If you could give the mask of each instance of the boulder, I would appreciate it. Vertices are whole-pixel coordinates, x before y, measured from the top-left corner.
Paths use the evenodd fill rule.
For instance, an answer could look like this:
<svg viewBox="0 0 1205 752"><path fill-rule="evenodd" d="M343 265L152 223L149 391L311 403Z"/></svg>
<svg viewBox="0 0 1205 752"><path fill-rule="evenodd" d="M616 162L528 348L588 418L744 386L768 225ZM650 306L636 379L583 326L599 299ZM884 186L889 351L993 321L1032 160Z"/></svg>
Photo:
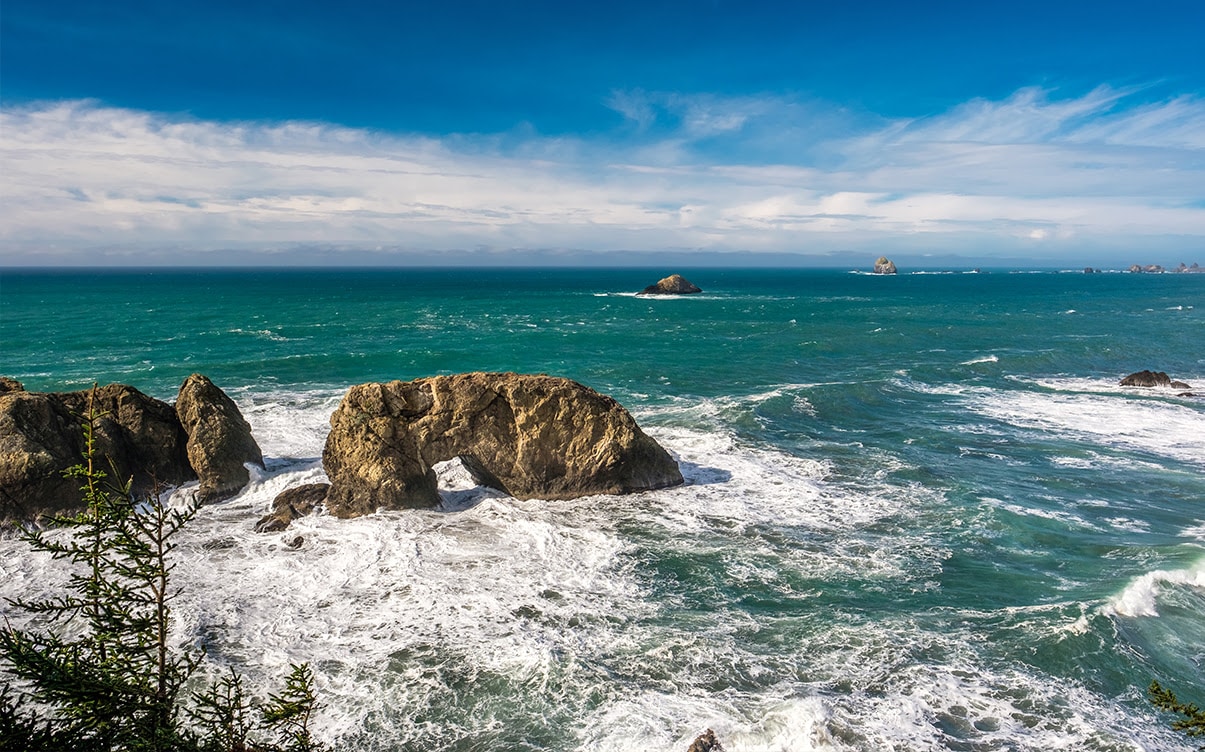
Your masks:
<svg viewBox="0 0 1205 752"><path fill-rule="evenodd" d="M1124 386L1149 387L1165 387L1177 389L1191 389L1189 385L1181 381L1173 380L1164 372L1153 372L1149 370L1142 371L1133 373L1125 377L1120 381L1119 385Z"/></svg>
<svg viewBox="0 0 1205 752"><path fill-rule="evenodd" d="M200 481L195 497L200 504L228 499L241 491L251 479L246 464L263 467L263 459L261 451L251 434L250 426L243 418L235 403L206 377L200 374L192 374L180 387L175 408L179 421L187 435L186 447L188 460Z"/></svg>
<svg viewBox="0 0 1205 752"><path fill-rule="evenodd" d="M881 256L875 261L873 270L875 274L897 274L896 264L884 256Z"/></svg>
<svg viewBox="0 0 1205 752"><path fill-rule="evenodd" d="M6 522L34 520L41 514L69 514L83 510L80 479L65 479L61 473L68 468L81 463L86 449L81 423L90 408L99 414L94 423L93 434L99 466L115 484L130 481L135 495L149 494L158 486L179 484L195 478L185 451L185 436L172 407L127 385L113 384L87 391L64 393L34 393L14 390L0 395L0 520Z"/></svg>
<svg viewBox="0 0 1205 752"><path fill-rule="evenodd" d="M637 295L676 295L700 293L702 290L678 274L673 274L660 280L655 284L645 288Z"/></svg>
<svg viewBox="0 0 1205 752"><path fill-rule="evenodd" d="M273 511L259 520L254 529L258 532L277 532L286 529L294 519L311 514L326 498L330 485L326 483L312 483L288 489L277 495L273 502Z"/></svg>
<svg viewBox="0 0 1205 752"><path fill-rule="evenodd" d="M628 412L614 400L569 379L508 373L470 373L420 379L408 382L371 383L352 386L331 418L331 429L323 453L323 465L332 485L325 499L327 510L339 517L355 517L381 509L428 508L439 504L434 464L459 457L477 481L520 499L567 499L586 495L626 493L678 485L684 481L675 462L661 446L641 431Z"/></svg>
<svg viewBox="0 0 1205 752"><path fill-rule="evenodd" d="M708 728L704 733L697 737L686 752L723 752L723 747L715 735L712 729Z"/></svg>

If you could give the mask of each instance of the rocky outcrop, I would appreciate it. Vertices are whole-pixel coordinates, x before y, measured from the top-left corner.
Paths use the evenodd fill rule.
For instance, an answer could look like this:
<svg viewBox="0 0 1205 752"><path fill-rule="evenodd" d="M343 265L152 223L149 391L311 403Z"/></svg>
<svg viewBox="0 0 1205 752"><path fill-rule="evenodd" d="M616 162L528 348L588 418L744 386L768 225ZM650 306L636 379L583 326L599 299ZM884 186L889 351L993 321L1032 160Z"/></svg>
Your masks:
<svg viewBox="0 0 1205 752"><path fill-rule="evenodd" d="M81 392L41 393L23 391L15 380L5 380L0 396L0 523L31 521L44 514L72 514L84 509L79 478L63 478L63 471L82 462L86 449L81 421L91 411L97 414L93 424L96 462L112 482L123 484L129 480L134 495L147 495L158 487L179 485L205 475L202 484L206 500L231 495L233 471L228 470L229 458L245 456L245 448L232 425L247 426L228 397L204 378L191 377L184 407L191 427L187 432L176 408L126 385L113 384ZM235 493L247 483L247 471L239 462L242 480ZM194 443L199 449L195 452L197 468L190 461ZM262 464L257 446L253 455ZM208 489L222 490L216 497Z"/></svg>
<svg viewBox="0 0 1205 752"><path fill-rule="evenodd" d="M884 256L881 256L875 261L873 270L875 274L897 274L896 264Z"/></svg>
<svg viewBox="0 0 1205 752"><path fill-rule="evenodd" d="M473 373L352 386L331 418L331 429L323 453L323 466L332 483L325 500L328 511L339 517L353 517L385 509L433 507L439 503L433 464L459 457L478 483L498 489L517 498L564 499L595 494L618 494L678 485L684 480L671 456L640 429L627 411L614 400L569 379L508 373Z"/></svg>
<svg viewBox="0 0 1205 752"><path fill-rule="evenodd" d="M182 385L178 393L175 411L187 436L186 450L189 463L195 471L200 482L195 497L201 504L229 499L242 490L250 479L247 463L263 468L263 459L261 451L251 434L250 426L243 418L235 403L206 377L200 374L192 374Z"/></svg>
<svg viewBox="0 0 1205 752"><path fill-rule="evenodd" d="M23 384L19 381L10 377L0 376L0 395L16 392L21 392L25 391Z"/></svg>
<svg viewBox="0 0 1205 752"><path fill-rule="evenodd" d="M673 274L660 280L655 284L645 288L637 295L679 295L700 293L702 290L678 274Z"/></svg>
<svg viewBox="0 0 1205 752"><path fill-rule="evenodd" d="M185 436L172 407L129 386L114 384L88 391L61 393L8 392L0 396L0 521L31 520L42 514L72 513L83 508L79 478L65 479L62 471L81 462L86 447L80 420L92 410L98 414L92 430L100 469L115 483L131 481L134 494L149 494L158 484L175 485L196 478L185 453Z"/></svg>
<svg viewBox="0 0 1205 752"><path fill-rule="evenodd" d="M1123 386L1148 387L1166 387L1176 389L1191 389L1189 385L1180 381L1173 380L1164 372L1153 372L1149 370L1142 371L1133 373L1123 378L1118 385Z"/></svg>
<svg viewBox="0 0 1205 752"><path fill-rule="evenodd" d="M326 483L314 483L291 488L281 493L274 499L272 512L259 520L254 529L258 532L277 532L286 529L294 519L311 514L326 498L330 485Z"/></svg>
<svg viewBox="0 0 1205 752"><path fill-rule="evenodd" d="M697 737L686 752L723 752L723 747L715 735L712 729L708 728L704 733Z"/></svg>

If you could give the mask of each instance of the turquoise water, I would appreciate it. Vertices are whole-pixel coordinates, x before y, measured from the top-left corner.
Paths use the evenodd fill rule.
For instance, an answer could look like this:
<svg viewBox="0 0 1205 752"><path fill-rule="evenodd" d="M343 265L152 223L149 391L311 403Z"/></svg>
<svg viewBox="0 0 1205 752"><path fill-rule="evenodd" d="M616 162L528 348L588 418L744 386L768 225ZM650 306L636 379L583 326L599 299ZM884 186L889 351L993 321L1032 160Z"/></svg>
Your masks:
<svg viewBox="0 0 1205 752"><path fill-rule="evenodd" d="M637 298L631 294L662 275L644 270L437 270L0 272L0 370L35 390L66 390L117 380L169 401L188 373L204 372L239 401L268 459L268 468L241 497L201 511L182 553L179 640L212 642L211 654L268 683L292 660L312 660L327 702L318 727L342 749L678 750L709 725L730 750L1191 750L1144 701L1152 677L1205 705L1205 398L1116 386L1122 375L1146 368L1165 371L1205 394L1205 275L1017 273L871 275L809 270L679 270L706 292L686 298ZM569 377L616 397L681 461L687 486L628 497L522 503L470 485L456 466L444 469L445 506L436 512L382 514L349 522L316 516L297 526L307 543L298 553L249 529L279 490L322 477L319 458L330 412L351 384L473 370L540 372ZM3 595L53 584L55 568L4 540Z"/></svg>

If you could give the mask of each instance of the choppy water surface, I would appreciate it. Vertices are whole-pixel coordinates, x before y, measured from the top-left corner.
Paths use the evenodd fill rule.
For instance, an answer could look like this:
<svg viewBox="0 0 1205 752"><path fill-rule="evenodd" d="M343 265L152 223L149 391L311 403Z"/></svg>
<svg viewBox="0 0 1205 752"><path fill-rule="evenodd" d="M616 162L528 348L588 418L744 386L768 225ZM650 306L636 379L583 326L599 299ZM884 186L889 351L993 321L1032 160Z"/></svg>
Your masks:
<svg viewBox="0 0 1205 752"><path fill-rule="evenodd" d="M202 510L179 552L178 640L208 644L214 665L234 664L264 687L280 679L290 662L311 661L324 704L317 722L322 737L347 750L682 750L703 728L714 728L728 750L1189 750L1143 699L1152 677L1205 705L1205 398L1116 386L1121 375L1145 368L1163 370L1205 392L1205 277L1185 275L980 274L873 276L822 271L682 271L706 292L676 300L631 295L661 274L644 271L378 271L0 273L0 370L36 390L61 390L118 380L169 401L188 373L204 372L239 401L269 464L240 497ZM344 520L308 517L283 534L257 535L251 528L279 490L323 478L319 459L330 414L350 384L469 370L542 372L570 377L617 397L682 464L686 486L632 496L524 503L472 485L455 464L443 469L444 508ZM1 540L0 589L4 595L42 593L63 579L58 565Z"/></svg>

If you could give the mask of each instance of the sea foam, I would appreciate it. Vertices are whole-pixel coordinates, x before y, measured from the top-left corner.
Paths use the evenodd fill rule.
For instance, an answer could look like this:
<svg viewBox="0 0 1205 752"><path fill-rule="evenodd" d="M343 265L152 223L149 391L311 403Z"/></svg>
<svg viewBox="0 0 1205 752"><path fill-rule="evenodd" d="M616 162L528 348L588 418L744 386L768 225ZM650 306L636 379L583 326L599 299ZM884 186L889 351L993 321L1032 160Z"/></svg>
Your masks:
<svg viewBox="0 0 1205 752"><path fill-rule="evenodd" d="M298 519L286 533L256 534L252 525L281 489L324 478L318 461L336 392L244 398L242 407L269 462L237 498L203 508L179 541L174 641L208 648L207 677L236 666L259 694L277 688L290 663L311 662L322 706L313 722L321 738L358 750L494 748L674 752L710 726L732 752L778 752L782 750L1115 748L1118 739L1133 738L1129 718L1111 699L1039 673L999 668L979 654L978 621L1036 617L991 614L925 623L934 616L849 614L835 621L823 603L826 588L879 588L918 593L932 587L949 553L925 517L944 506L941 492L876 474L871 484L834 478L829 463L750 443L725 427L734 412L800 396L794 386L748 396L647 409L648 431L681 461L687 484L641 495L524 502L475 486L456 462L439 466L443 506L435 510L385 512L345 521L321 514ZM12 539L0 541L0 594L48 592L63 581L62 568L48 558L20 554ZM769 614L747 604L758 597L776 603ZM1077 611L1069 635L1091 630ZM894 458L870 456L869 463L900 467Z"/></svg>
<svg viewBox="0 0 1205 752"><path fill-rule="evenodd" d="M1139 450L1197 465L1205 465L1205 413L1192 404L1180 404L1148 399L1134 399L1106 395L1053 393L998 390L979 394L969 407L974 411L1021 428L1040 430L1106 447Z"/></svg>

